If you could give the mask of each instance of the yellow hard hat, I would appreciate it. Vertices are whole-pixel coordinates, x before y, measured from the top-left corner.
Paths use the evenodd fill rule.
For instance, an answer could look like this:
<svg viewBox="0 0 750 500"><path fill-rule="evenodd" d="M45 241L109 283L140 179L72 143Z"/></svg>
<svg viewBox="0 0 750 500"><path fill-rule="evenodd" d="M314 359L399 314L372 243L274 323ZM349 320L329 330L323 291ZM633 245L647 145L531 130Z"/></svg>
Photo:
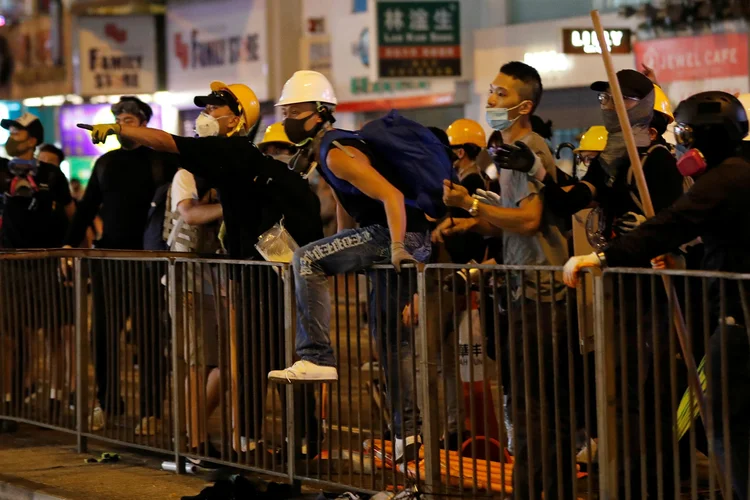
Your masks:
<svg viewBox="0 0 750 500"><path fill-rule="evenodd" d="M674 116L670 102L666 95L663 91L658 85L654 85L655 96L654 107L654 111L661 113L667 117L668 121L667 123L672 123L674 120Z"/></svg>
<svg viewBox="0 0 750 500"><path fill-rule="evenodd" d="M748 116L749 118L750 116L750 93L744 93L746 94L741 94L737 97L739 101L740 101ZM750 141L750 135L748 135L742 140L746 141Z"/></svg>
<svg viewBox="0 0 750 500"><path fill-rule="evenodd" d="M479 123L473 120L464 118L456 120L447 128L446 132L451 146L460 146L466 144L473 144L481 148L486 147L487 143L485 131Z"/></svg>
<svg viewBox="0 0 750 500"><path fill-rule="evenodd" d="M212 92L227 91L232 94L239 104L241 115L240 125L230 135L240 129L246 135L258 120L260 116L260 107L258 99L253 91L247 86L243 84L232 84L228 85L220 81L213 81L210 85Z"/></svg>
<svg viewBox="0 0 750 500"><path fill-rule="evenodd" d="M282 122L278 122L270 125L266 129L262 141L258 143L258 146L269 143L282 143L290 145L294 145L288 137L284 129Z"/></svg>
<svg viewBox="0 0 750 500"><path fill-rule="evenodd" d="M598 151L600 152L604 150L607 143L608 132L604 126L591 126L584 134L581 139L579 147L574 151L577 153L583 151Z"/></svg>

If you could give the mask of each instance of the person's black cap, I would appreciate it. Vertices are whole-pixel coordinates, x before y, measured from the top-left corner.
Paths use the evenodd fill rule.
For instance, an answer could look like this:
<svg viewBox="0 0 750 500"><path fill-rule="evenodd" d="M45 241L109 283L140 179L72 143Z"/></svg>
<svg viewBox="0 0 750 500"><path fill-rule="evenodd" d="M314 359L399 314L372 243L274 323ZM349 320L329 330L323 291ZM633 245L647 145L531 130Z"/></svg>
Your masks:
<svg viewBox="0 0 750 500"><path fill-rule="evenodd" d="M637 71L630 69L626 69L617 72L617 78L624 96L633 98L642 99L655 89L653 83L648 77ZM592 84L590 89L599 92L607 92L609 89L609 81L597 81Z"/></svg>
<svg viewBox="0 0 750 500"><path fill-rule="evenodd" d="M16 119L4 119L0 122L0 126L5 129L8 129L12 126L22 129L27 130L30 137L34 137L37 141L37 145L41 145L44 141L44 129L40 119L35 115L27 112Z"/></svg>
<svg viewBox="0 0 750 500"><path fill-rule="evenodd" d="M230 110L237 116L240 116L240 111L238 103L234 96L230 92L223 90L215 91L208 95L204 96L197 96L193 99L196 106L204 108L209 105L222 106L229 106Z"/></svg>

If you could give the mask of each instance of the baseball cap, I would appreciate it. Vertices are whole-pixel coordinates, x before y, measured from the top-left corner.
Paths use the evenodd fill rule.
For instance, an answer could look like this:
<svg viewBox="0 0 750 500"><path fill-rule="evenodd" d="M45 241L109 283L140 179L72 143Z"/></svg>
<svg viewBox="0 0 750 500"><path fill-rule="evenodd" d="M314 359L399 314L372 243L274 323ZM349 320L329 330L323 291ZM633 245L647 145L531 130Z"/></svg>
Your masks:
<svg viewBox="0 0 750 500"><path fill-rule="evenodd" d="M240 112L239 105L235 97L228 90L216 90L205 96L197 96L193 99L196 106L204 108L209 105L222 106L228 106L235 115L239 116Z"/></svg>
<svg viewBox="0 0 750 500"><path fill-rule="evenodd" d="M4 119L0 122L0 126L5 129L8 129L12 126L27 130L30 136L37 139L37 145L41 145L44 141L44 129L39 117L27 112L15 119Z"/></svg>
<svg viewBox="0 0 750 500"><path fill-rule="evenodd" d="M617 78L621 88L623 96L641 99L647 96L654 88L652 81L647 77L638 71L630 69L625 69L617 72ZM592 84L590 89L599 92L607 92L609 88L609 82L605 81L597 81Z"/></svg>

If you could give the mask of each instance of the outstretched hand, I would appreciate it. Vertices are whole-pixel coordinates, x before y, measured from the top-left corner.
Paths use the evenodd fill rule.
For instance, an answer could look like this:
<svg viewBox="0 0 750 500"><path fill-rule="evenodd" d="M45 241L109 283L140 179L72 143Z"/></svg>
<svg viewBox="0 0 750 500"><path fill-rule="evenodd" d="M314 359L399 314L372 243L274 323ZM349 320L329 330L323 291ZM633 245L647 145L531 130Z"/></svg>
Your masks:
<svg viewBox="0 0 750 500"><path fill-rule="evenodd" d="M120 125L116 124L111 124L91 125L78 123L76 127L89 131L92 139L92 144L97 144L104 143L106 139L109 135L119 135L121 131Z"/></svg>

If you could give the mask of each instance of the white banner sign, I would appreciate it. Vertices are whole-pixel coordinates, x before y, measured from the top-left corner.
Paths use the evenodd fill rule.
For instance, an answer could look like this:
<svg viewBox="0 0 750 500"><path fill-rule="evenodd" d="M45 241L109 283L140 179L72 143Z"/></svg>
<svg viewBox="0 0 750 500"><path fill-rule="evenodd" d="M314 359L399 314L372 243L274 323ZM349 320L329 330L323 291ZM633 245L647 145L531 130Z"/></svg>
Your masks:
<svg viewBox="0 0 750 500"><path fill-rule="evenodd" d="M449 80L428 78L380 81L374 81L370 78L372 71L370 66L372 62L370 57L371 29L373 22L373 12L359 12L351 13L351 0L333 0L332 15L327 19L331 40L331 50L333 73L333 82L339 103L425 96L437 94L452 94L455 90L455 83ZM368 8L373 9L372 1Z"/></svg>
<svg viewBox="0 0 750 500"><path fill-rule="evenodd" d="M78 20L80 57L79 70L79 92L84 95L107 94L127 94L150 93L157 91L156 64L156 40L155 19L150 16L113 16L111 17L82 17Z"/></svg>
<svg viewBox="0 0 750 500"><path fill-rule="evenodd" d="M172 91L193 91L207 93L211 81L220 80L228 84L242 83L251 87L261 102L268 99L268 79L266 19L266 0L214 0L210 2L169 4L167 15L168 63L168 88Z"/></svg>

